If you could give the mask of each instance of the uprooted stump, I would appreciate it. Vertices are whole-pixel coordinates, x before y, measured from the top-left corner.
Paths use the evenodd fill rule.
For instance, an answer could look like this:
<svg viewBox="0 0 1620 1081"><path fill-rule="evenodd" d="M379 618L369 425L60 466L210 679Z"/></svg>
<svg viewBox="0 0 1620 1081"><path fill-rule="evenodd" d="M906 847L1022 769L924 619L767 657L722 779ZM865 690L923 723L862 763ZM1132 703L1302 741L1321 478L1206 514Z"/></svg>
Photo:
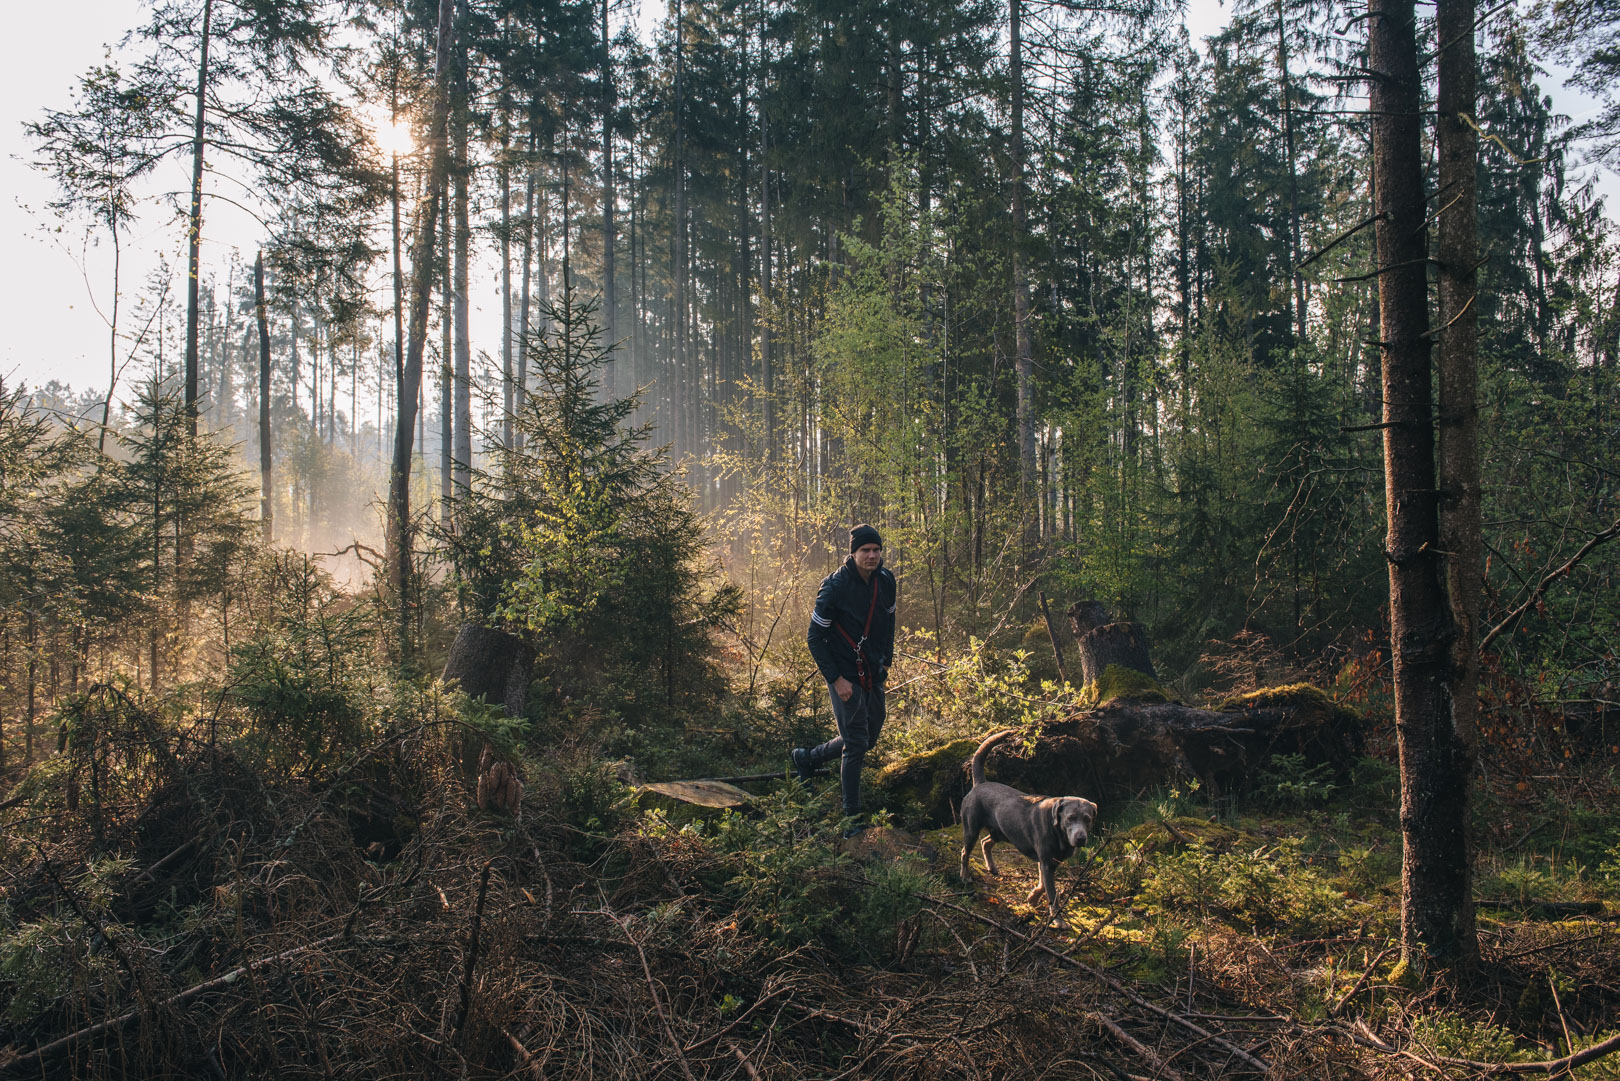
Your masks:
<svg viewBox="0 0 1620 1081"><path fill-rule="evenodd" d="M1181 779L1195 778L1214 796L1250 788L1261 768L1276 755L1300 755L1306 768L1324 765L1344 777L1364 746L1362 719L1317 688L1304 683L1272 688L1228 699L1209 709L1182 705L1142 674L1109 668L1096 682L1100 704L1043 729L1028 754L1016 740L996 745L989 754L986 776L1033 794L1086 796L1104 805L1137 797ZM889 805L935 825L955 821L957 807L970 785L966 765L978 740L962 739L889 765L875 778ZM1127 693L1107 693L1125 686Z"/></svg>

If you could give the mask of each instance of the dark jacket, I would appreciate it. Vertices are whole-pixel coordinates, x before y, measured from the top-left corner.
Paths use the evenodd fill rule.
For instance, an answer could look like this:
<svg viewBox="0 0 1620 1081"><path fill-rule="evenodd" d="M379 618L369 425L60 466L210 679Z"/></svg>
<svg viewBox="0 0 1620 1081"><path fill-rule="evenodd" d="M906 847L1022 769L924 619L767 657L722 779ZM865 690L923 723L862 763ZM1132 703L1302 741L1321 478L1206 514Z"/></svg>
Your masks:
<svg viewBox="0 0 1620 1081"><path fill-rule="evenodd" d="M860 681L855 651L849 642L860 642L870 613L871 619L862 651L865 656L867 670L874 682L881 683L892 661L897 600L897 583L892 573L880 564L870 581L863 581L851 556L842 567L823 581L812 614L807 636L809 650L824 678L830 683L841 676L857 686ZM873 604L873 589L877 592L875 608ZM848 641L838 628L849 634Z"/></svg>

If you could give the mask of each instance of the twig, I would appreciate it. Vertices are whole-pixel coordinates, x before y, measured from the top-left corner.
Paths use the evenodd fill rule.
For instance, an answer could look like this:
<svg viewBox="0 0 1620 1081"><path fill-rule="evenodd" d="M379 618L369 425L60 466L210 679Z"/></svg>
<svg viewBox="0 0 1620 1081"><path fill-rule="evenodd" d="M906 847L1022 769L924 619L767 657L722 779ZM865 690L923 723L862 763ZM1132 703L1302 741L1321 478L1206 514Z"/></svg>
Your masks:
<svg viewBox="0 0 1620 1081"><path fill-rule="evenodd" d="M1555 1006L1564 1036L1566 1048L1573 1051L1573 1042L1566 1017L1557 991L1555 974L1553 968L1549 964L1547 977L1549 988L1554 1000Z"/></svg>
<svg viewBox="0 0 1620 1081"><path fill-rule="evenodd" d="M730 1049L752 1081L762 1081L761 1075L742 1051L737 1045L731 1044Z"/></svg>
<svg viewBox="0 0 1620 1081"><path fill-rule="evenodd" d="M1455 115L1485 141L1494 142L1499 146L1518 164L1522 166L1546 163L1551 159L1545 156L1534 158L1524 158L1519 155L1497 134L1485 132L1476 122L1472 115L1460 112Z"/></svg>
<svg viewBox="0 0 1620 1081"><path fill-rule="evenodd" d="M1620 1050L1620 1034L1560 1059L1529 1062L1495 1063L1445 1056L1424 1057L1403 1049L1397 1048L1376 1037L1362 1024L1355 1029L1343 1028L1338 1030L1357 1044L1383 1053L1411 1058L1430 1068L1441 1066L1454 1066L1471 1069L1489 1076L1509 1074L1554 1074L1573 1069L1606 1056Z"/></svg>
<svg viewBox="0 0 1620 1081"><path fill-rule="evenodd" d="M1327 254L1340 244L1366 227L1383 219L1386 215L1381 212L1365 219L1341 233L1330 241L1323 247L1300 262L1295 269L1300 270Z"/></svg>
<svg viewBox="0 0 1620 1081"><path fill-rule="evenodd" d="M146 868L139 871L132 877L136 881L154 882L156 873L170 862L189 849L201 839L200 835L195 835Z"/></svg>
<svg viewBox="0 0 1620 1081"><path fill-rule="evenodd" d="M501 1032L525 1065L529 1067L535 1077L541 1077L541 1066L532 1053L528 1051L521 1041L504 1027Z"/></svg>
<svg viewBox="0 0 1620 1081"><path fill-rule="evenodd" d="M957 941L973 975L975 982L980 981L980 975L969 946L950 922L946 920L931 908L923 909L940 921Z"/></svg>
<svg viewBox="0 0 1620 1081"><path fill-rule="evenodd" d="M1387 947L1368 964L1362 974L1348 992L1339 999L1337 1003L1329 1008L1328 1013L1329 1018L1336 1016L1354 996L1362 990L1364 986L1386 956L1393 951L1394 947Z"/></svg>
<svg viewBox="0 0 1620 1081"><path fill-rule="evenodd" d="M154 1004L153 1009L180 1005L199 995L234 982L242 976L268 964L322 948L342 938L341 933L328 936L306 945L292 948L247 963L220 976L189 988ZM139 1018L143 1012L140 1008L111 1019L88 1026L0 1065L9 1070L39 1060L84 1040L121 1027Z"/></svg>
<svg viewBox="0 0 1620 1081"><path fill-rule="evenodd" d="M604 897L604 905L600 912L616 923L634 947L639 957L654 1005L667 1037L685 1076L690 1081L696 1081L685 1055L681 1041L677 1038L657 990L657 986L644 950L639 942L630 932L627 920L622 919L608 909Z"/></svg>
<svg viewBox="0 0 1620 1081"><path fill-rule="evenodd" d="M1043 589L1037 593L1044 621L1053 650L1058 674L1061 682L1065 684L1069 682L1065 669L1064 661L1060 642L1051 618L1045 593Z"/></svg>
<svg viewBox="0 0 1620 1081"><path fill-rule="evenodd" d="M1167 1078L1171 1081L1180 1081L1181 1075L1173 1069L1152 1050L1132 1037L1113 1020L1101 1014L1093 1012L1087 1016L1108 1032L1113 1038L1140 1057L1153 1069L1155 1077Z"/></svg>
<svg viewBox="0 0 1620 1081"><path fill-rule="evenodd" d="M1614 524L1594 535L1563 565L1545 575L1532 591L1529 597L1486 634L1478 646L1478 652L1483 653L1497 637L1512 627L1532 607L1536 604L1549 586L1572 571L1593 550L1602 544L1620 535L1620 518Z"/></svg>
<svg viewBox="0 0 1620 1081"><path fill-rule="evenodd" d="M1421 265L1427 265L1431 260L1427 257L1423 257L1388 265L1362 275L1335 278L1334 281L1338 283L1352 283L1370 280L1393 271Z"/></svg>
<svg viewBox="0 0 1620 1081"><path fill-rule="evenodd" d="M1140 1007L1158 1015L1196 1035L1208 1039L1263 1075L1269 1075L1270 1067L1245 1049L1197 1025L1182 1015L1159 1006L1144 998L1108 974L1049 946L1035 938L999 922L943 899L934 897L935 902L1027 943L1033 947L1081 970Z"/></svg>
<svg viewBox="0 0 1620 1081"><path fill-rule="evenodd" d="M1468 299L1455 315L1442 326L1425 332L1421 337L1426 338L1437 338L1462 318L1471 308L1478 294L1476 293L1470 295Z"/></svg>
<svg viewBox="0 0 1620 1081"><path fill-rule="evenodd" d="M451 1037L458 1035L468 1018L474 971L479 956L481 923L493 861L493 858L485 862L481 875L478 893L472 918L467 951L460 987L459 1003L451 1029Z"/></svg>
<svg viewBox="0 0 1620 1081"><path fill-rule="evenodd" d="M1494 959L1499 962L1527 956L1546 951L1606 937L1611 934L1611 930L1605 929L1595 933L1567 938L1509 953L1499 955Z"/></svg>

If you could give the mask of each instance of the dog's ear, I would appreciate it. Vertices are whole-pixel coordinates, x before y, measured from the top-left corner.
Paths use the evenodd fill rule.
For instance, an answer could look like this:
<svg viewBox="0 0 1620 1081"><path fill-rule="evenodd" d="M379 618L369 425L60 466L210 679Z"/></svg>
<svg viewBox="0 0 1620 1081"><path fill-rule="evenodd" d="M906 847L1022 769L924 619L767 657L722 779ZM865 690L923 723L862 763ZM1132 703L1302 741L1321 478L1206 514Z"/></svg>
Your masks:
<svg viewBox="0 0 1620 1081"><path fill-rule="evenodd" d="M1047 800L1050 821L1050 827L1053 833L1059 835L1063 835L1062 820L1062 813L1064 800L1060 798L1051 798Z"/></svg>

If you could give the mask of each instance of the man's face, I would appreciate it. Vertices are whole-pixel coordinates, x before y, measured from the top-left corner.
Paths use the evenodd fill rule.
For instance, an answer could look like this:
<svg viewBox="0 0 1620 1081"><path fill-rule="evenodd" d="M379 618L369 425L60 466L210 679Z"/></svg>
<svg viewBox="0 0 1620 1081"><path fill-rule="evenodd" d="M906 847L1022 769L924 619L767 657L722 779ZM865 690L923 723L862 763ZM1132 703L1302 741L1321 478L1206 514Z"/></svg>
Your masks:
<svg viewBox="0 0 1620 1081"><path fill-rule="evenodd" d="M876 544L869 543L858 548L853 554L854 559L859 570L869 573L875 570L882 562L882 548Z"/></svg>

